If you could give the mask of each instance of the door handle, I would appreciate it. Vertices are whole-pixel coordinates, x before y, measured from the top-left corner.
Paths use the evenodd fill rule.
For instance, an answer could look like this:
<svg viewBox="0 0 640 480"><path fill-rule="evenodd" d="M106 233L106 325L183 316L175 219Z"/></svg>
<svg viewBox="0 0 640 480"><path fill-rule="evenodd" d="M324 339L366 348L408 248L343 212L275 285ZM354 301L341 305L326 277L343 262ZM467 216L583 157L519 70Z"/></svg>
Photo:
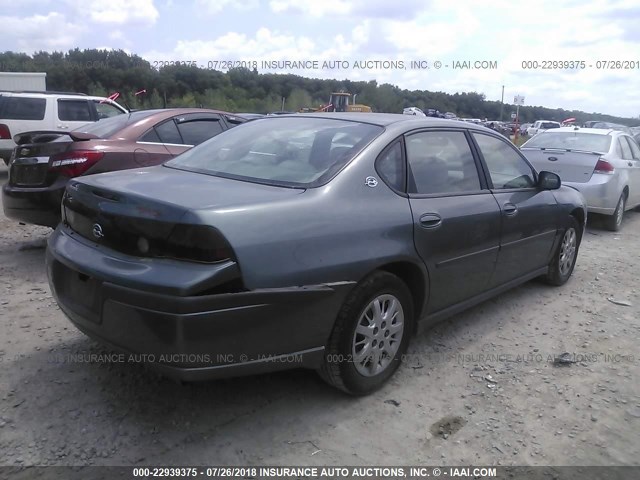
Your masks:
<svg viewBox="0 0 640 480"><path fill-rule="evenodd" d="M512 203L505 203L503 206L503 211L505 215L513 216L517 213L518 209L516 205Z"/></svg>
<svg viewBox="0 0 640 480"><path fill-rule="evenodd" d="M628 166L631 166L629 167L633 166L633 162L629 161L628 164Z"/></svg>
<svg viewBox="0 0 640 480"><path fill-rule="evenodd" d="M442 218L438 214L429 213L423 214L420 218L420 225L422 228L431 229L439 227L442 223Z"/></svg>

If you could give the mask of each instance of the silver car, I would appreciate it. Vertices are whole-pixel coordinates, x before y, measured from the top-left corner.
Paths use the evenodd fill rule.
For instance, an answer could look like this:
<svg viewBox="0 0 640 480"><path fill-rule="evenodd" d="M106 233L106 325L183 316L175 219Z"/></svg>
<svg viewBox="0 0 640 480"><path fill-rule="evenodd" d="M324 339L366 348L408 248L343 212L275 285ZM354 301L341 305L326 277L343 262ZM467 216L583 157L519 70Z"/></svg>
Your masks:
<svg viewBox="0 0 640 480"><path fill-rule="evenodd" d="M620 229L624 212L640 205L640 148L634 139L625 132L620 130L570 127L563 128L542 132L522 145L521 150L536 169L550 171L556 173L561 177L563 184L571 186L580 191L586 199L589 212L606 215L606 227L614 232Z"/></svg>

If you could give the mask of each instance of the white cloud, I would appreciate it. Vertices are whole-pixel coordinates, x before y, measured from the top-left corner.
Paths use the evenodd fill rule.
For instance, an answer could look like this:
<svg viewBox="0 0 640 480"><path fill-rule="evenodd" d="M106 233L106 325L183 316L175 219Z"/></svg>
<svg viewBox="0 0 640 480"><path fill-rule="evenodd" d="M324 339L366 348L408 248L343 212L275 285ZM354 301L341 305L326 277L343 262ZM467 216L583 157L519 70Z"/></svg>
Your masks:
<svg viewBox="0 0 640 480"><path fill-rule="evenodd" d="M201 65L206 66L208 61L221 60L305 60L313 56L315 45L311 39L305 36L295 36L278 33L263 27L258 30L253 37L238 32L229 32L213 40L178 41L171 52L152 51L144 54L145 58L152 60L188 59L197 61Z"/></svg>
<svg viewBox="0 0 640 480"><path fill-rule="evenodd" d="M29 53L40 50L50 51L68 49L77 45L78 38L87 30L85 26L67 21L64 15L54 12L45 15L33 15L28 17L0 16L0 25L3 25L2 35L17 40L17 44L20 50Z"/></svg>
<svg viewBox="0 0 640 480"><path fill-rule="evenodd" d="M271 0L269 5L272 11L276 13L288 13L309 14L315 17L321 17L327 15L348 15L352 10L354 4L345 0L325 0L319 1L297 0Z"/></svg>
<svg viewBox="0 0 640 480"><path fill-rule="evenodd" d="M227 8L230 7L243 11L255 9L259 6L259 0L196 0L196 7L203 10L209 14L216 14L221 12Z"/></svg>
<svg viewBox="0 0 640 480"><path fill-rule="evenodd" d="M314 17L322 17L327 16L336 18L349 16L355 20L361 20L369 18L412 18L418 11L427 9L431 0L403 0L401 4L388 0L328 0L320 1L298 0L270 0L269 7L274 13L287 13L305 15L310 15Z"/></svg>
<svg viewBox="0 0 640 480"><path fill-rule="evenodd" d="M67 2L77 14L84 16L88 16L91 21L95 23L111 24L122 25L131 23L146 24L154 24L159 17L159 13L154 4L153 0L67 0Z"/></svg>

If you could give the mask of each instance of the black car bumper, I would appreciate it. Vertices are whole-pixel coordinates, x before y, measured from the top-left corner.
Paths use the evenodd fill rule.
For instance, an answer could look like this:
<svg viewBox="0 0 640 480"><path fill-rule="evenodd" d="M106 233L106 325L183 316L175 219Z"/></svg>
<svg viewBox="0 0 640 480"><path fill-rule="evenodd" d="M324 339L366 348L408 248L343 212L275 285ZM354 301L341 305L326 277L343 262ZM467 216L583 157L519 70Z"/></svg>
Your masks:
<svg viewBox="0 0 640 480"><path fill-rule="evenodd" d="M140 361L170 377L190 381L242 375L294 368L317 368L321 365L325 345L344 297L352 286L351 282L301 287L266 289L207 295L181 295L169 283L180 283L179 275L167 275L171 268L194 269L194 277L198 278L202 267L211 269L213 276L228 277L228 271L237 271L234 265L200 265L164 260L144 262L143 271L138 268L142 262L138 259L110 252L83 239L73 238L61 225L50 238L47 253L47 271L52 291L61 308L78 328L90 337L127 354L135 362ZM148 279L167 278L166 286L143 284ZM116 284L114 267L121 269L122 281ZM136 277L138 283L135 287L122 285Z"/></svg>
<svg viewBox="0 0 640 480"><path fill-rule="evenodd" d="M61 220L60 206L66 183L66 181L62 184L57 183L49 187L36 188L18 187L7 184L3 185L2 190L2 201L5 216L12 219L31 224L47 226L54 228Z"/></svg>

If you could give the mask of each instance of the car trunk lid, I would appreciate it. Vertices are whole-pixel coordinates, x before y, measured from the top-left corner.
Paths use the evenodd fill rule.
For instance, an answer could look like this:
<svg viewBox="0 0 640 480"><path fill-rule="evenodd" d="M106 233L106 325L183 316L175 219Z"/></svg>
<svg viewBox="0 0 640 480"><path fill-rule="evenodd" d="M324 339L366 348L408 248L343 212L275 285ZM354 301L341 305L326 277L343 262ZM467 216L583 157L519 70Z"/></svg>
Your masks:
<svg viewBox="0 0 640 480"><path fill-rule="evenodd" d="M580 183L584 183L590 180L598 161L603 154L598 152L593 152L558 149L531 148L522 148L521 151L538 171L549 171L558 174L562 181Z"/></svg>
<svg viewBox="0 0 640 480"><path fill-rule="evenodd" d="M78 132L44 131L26 132L15 136L14 139L17 144L12 155L9 172L9 184L18 187L44 187L50 185L53 180L53 175L48 175L50 166L50 157L69 151L75 142L81 142L98 138L94 135Z"/></svg>
<svg viewBox="0 0 640 480"><path fill-rule="evenodd" d="M111 172L83 177L82 182L102 191L112 191L124 198L136 198L154 205L162 203L175 205L188 210L239 208L255 204L281 199L302 193L305 189L269 185L225 178L217 176L172 168L161 165L124 171Z"/></svg>
<svg viewBox="0 0 640 480"><path fill-rule="evenodd" d="M126 254L159 257L184 258L190 260L210 262L229 258L231 249L215 226L192 224L197 216L184 214L202 209L216 209L243 208L301 193L302 189L269 186L233 180L158 166L147 168L91 175L70 181L63 199L63 221L76 233L90 240Z"/></svg>

